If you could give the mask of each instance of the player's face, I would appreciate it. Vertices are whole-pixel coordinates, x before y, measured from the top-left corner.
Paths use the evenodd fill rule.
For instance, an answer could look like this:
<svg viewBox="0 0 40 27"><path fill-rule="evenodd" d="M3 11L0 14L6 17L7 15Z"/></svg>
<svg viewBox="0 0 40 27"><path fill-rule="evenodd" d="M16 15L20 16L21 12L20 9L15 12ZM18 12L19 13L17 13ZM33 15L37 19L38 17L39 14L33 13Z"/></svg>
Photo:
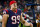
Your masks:
<svg viewBox="0 0 40 27"><path fill-rule="evenodd" d="M11 5L12 9L17 9L17 3L14 3Z"/></svg>

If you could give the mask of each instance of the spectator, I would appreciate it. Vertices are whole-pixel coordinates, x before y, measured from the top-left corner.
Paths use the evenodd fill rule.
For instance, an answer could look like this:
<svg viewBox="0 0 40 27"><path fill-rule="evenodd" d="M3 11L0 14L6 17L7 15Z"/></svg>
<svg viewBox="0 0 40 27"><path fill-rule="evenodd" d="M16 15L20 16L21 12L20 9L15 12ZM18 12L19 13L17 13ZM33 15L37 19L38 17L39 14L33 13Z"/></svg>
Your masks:
<svg viewBox="0 0 40 27"><path fill-rule="evenodd" d="M4 10L8 9L9 8L5 7Z"/></svg>
<svg viewBox="0 0 40 27"><path fill-rule="evenodd" d="M40 6L37 6L37 10L40 11Z"/></svg>
<svg viewBox="0 0 40 27"><path fill-rule="evenodd" d="M2 9L2 5L0 3L0 9Z"/></svg>
<svg viewBox="0 0 40 27"><path fill-rule="evenodd" d="M7 6L7 2L5 0L4 5L5 6Z"/></svg>
<svg viewBox="0 0 40 27"><path fill-rule="evenodd" d="M27 12L29 10L26 8L25 7L24 12Z"/></svg>

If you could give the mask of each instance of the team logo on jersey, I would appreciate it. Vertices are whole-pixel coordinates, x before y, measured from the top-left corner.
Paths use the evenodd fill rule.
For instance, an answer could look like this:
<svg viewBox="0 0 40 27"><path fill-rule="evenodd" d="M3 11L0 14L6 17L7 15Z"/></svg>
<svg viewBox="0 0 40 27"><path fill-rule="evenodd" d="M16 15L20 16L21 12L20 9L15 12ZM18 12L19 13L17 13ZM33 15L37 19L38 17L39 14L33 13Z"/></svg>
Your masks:
<svg viewBox="0 0 40 27"><path fill-rule="evenodd" d="M3 14L6 14L6 11L3 11Z"/></svg>

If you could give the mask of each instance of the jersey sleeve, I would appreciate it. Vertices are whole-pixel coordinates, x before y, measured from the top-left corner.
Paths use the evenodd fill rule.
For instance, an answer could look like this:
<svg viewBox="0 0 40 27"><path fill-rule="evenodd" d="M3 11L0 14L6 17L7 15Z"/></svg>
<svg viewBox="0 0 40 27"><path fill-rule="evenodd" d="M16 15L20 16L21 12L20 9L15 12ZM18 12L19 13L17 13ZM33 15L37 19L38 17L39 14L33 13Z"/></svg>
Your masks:
<svg viewBox="0 0 40 27"><path fill-rule="evenodd" d="M22 9L21 12L19 13L22 13Z"/></svg>
<svg viewBox="0 0 40 27"><path fill-rule="evenodd" d="M3 14L8 14L8 10L3 10Z"/></svg>

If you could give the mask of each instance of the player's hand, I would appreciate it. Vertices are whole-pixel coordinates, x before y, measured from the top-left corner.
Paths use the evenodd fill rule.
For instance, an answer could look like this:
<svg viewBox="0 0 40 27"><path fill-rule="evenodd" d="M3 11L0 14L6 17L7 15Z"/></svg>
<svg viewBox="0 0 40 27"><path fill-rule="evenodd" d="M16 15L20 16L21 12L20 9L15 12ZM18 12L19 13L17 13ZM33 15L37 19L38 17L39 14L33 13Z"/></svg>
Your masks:
<svg viewBox="0 0 40 27"><path fill-rule="evenodd" d="M33 27L33 24L31 23L25 22L24 26L25 24L25 26L29 26Z"/></svg>

